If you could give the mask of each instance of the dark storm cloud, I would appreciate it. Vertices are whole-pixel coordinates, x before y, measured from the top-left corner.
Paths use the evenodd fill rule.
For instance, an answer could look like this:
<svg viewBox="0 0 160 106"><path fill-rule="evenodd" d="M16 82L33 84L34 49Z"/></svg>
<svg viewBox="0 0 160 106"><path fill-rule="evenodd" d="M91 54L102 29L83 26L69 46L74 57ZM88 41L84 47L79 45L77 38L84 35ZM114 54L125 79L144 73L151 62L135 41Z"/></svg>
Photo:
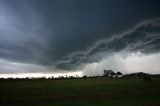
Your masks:
<svg viewBox="0 0 160 106"><path fill-rule="evenodd" d="M71 60L63 63L64 62L62 62L57 65L57 67L65 68L69 68L69 69L77 66L81 64L88 63L98 62L98 61L103 59L103 55L101 53L105 52L105 58L108 54L109 57L112 53L117 52L119 52L123 50L133 52L141 52L145 54L154 53L160 52L160 19L155 19L148 23L149 22L145 22L139 26L135 28L130 32L122 34L118 36L113 37L110 41L105 40L101 42L88 52L84 51L85 52L78 52L78 53L73 55L70 59ZM156 22L156 26L155 24ZM62 66L64 67L61 67Z"/></svg>
<svg viewBox="0 0 160 106"><path fill-rule="evenodd" d="M160 21L153 20L160 17L159 10L160 12L159 1L155 1L143 0L140 1L136 0L131 1L123 0L122 1L116 0L60 0L13 0L15 1L7 0L0 0L0 41L0 58L6 59L12 61L23 63L37 64L47 66L53 66L60 69L73 69L78 67L82 64L90 63L99 61L103 58L104 52L108 53L104 55L110 55L114 52L117 52L123 50L134 51L139 50L145 53L151 53L159 51L159 24L155 24ZM148 24L142 22L149 19L153 19Z"/></svg>
<svg viewBox="0 0 160 106"><path fill-rule="evenodd" d="M0 48L0 57L6 59L19 62L36 62L39 57L44 50L45 52L46 45L48 45L44 42L48 42L47 41L44 35L43 26L37 14L35 14L33 10L26 5L21 5L27 3L25 2L19 1L15 0L16 1L5 0L1 0L0 3ZM44 34L47 35L47 33Z"/></svg>

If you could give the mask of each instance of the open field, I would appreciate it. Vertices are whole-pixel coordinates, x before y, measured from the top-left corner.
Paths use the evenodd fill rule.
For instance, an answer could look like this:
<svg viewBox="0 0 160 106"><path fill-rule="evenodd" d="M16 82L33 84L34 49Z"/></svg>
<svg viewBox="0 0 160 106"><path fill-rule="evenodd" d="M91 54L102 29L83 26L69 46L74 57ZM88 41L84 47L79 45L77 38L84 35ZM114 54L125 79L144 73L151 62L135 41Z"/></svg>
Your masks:
<svg viewBox="0 0 160 106"><path fill-rule="evenodd" d="M9 106L7 105L14 106L20 105L33 106L69 106L73 105L80 106L131 106L160 106L160 78L154 78L153 77L152 82L148 81L144 81L141 79L111 79L107 80L102 78L96 78L92 79L72 79L64 80L66 79L60 80L46 80L24 81L23 80L17 81L4 81L0 81L0 106Z"/></svg>

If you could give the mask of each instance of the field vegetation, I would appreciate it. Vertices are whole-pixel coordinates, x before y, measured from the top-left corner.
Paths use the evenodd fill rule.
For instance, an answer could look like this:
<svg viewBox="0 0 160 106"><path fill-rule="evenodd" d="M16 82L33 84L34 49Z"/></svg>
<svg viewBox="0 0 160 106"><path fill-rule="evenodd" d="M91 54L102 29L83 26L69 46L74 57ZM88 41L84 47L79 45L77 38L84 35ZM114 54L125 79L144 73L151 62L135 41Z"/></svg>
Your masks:
<svg viewBox="0 0 160 106"><path fill-rule="evenodd" d="M45 80L0 80L0 106L15 106L19 105L28 106L69 106L73 105L80 106L160 106L160 78L152 78L152 81L144 81L143 79L131 78L119 78L115 79L95 78L78 78L76 79L67 79Z"/></svg>

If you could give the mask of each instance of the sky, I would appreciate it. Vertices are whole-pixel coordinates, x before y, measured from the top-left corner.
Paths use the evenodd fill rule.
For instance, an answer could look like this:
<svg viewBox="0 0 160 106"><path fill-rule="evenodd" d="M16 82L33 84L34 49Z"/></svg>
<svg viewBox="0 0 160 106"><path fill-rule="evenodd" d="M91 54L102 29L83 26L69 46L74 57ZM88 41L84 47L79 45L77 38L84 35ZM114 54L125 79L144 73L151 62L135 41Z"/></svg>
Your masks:
<svg viewBox="0 0 160 106"><path fill-rule="evenodd" d="M159 0L107 0L0 0L0 75L21 74L34 74L38 73L43 74L54 74L77 73L80 75L102 75L104 69L110 69L116 72L121 71L122 73L143 72L151 73L155 74L160 73L160 12Z"/></svg>

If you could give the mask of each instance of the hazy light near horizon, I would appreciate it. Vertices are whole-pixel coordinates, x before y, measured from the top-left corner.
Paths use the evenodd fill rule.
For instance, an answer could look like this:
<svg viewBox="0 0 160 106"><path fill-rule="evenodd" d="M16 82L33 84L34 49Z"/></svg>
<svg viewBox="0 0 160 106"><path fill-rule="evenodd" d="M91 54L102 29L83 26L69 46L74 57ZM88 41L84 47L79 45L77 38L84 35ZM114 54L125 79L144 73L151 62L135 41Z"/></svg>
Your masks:
<svg viewBox="0 0 160 106"><path fill-rule="evenodd" d="M78 70L71 71L59 70L52 68L43 66L34 64L28 64L15 62L3 59L0 58L0 78L8 78L13 77L11 78L15 78L19 77L17 78L33 77L43 77L45 76L47 78L54 76L53 77L65 76L63 77L70 76L74 76L79 75L77 76L81 77L83 76L83 72Z"/></svg>
<svg viewBox="0 0 160 106"><path fill-rule="evenodd" d="M83 73L79 71L77 72L71 72L61 73L63 72L59 73L24 73L10 74L0 74L0 78L26 78L27 77L32 78L32 77L36 78L40 77L51 78L52 77L57 78L61 76L66 77L67 75L67 77L71 76L78 77L76 76L81 77L83 76Z"/></svg>
<svg viewBox="0 0 160 106"><path fill-rule="evenodd" d="M119 71L125 74L127 73L142 72L150 73L155 74L159 74L160 70L160 64L159 66L160 60L160 53L152 54L144 54L140 52L125 52L127 53L121 52L123 53L119 52L121 53L115 53L111 56L105 58L101 61L96 63L92 63L85 66L83 70L84 74L89 75L103 75L103 70L108 69L110 69L116 72Z"/></svg>
<svg viewBox="0 0 160 106"><path fill-rule="evenodd" d="M103 70L108 69L110 69L116 72L119 71L123 73L124 74L128 73L141 72L145 72L155 74L159 74L160 65L159 67L160 59L160 53L152 54L144 54L140 52L121 52L117 53L113 53L113 55L108 57L104 57L104 58L102 61L94 63L87 64L83 69L79 70L63 71L65 70L55 70L55 72L52 72L52 70L47 70L47 67L43 67L36 65L32 65L20 63L12 62L1 59L0 64L1 62L1 70L4 69L10 72L6 73L1 73L0 76L2 78L7 78L11 77L14 78L19 77L17 78L34 77L43 77L45 76L47 78L54 76L53 77L65 76L63 77L70 76L74 76L78 75L80 77L84 76L82 75L92 76L103 75ZM16 71L18 70L23 70L16 73L11 73L12 71ZM41 71L41 72L38 71L42 70Z"/></svg>
<svg viewBox="0 0 160 106"><path fill-rule="evenodd" d="M153 54L147 55L145 55L139 52L135 53L131 54L133 55L127 57L124 62L124 66L126 70L126 71L131 72L139 72L139 71L151 73L155 73L155 74L159 73L160 69L159 62L160 64L160 53Z"/></svg>

